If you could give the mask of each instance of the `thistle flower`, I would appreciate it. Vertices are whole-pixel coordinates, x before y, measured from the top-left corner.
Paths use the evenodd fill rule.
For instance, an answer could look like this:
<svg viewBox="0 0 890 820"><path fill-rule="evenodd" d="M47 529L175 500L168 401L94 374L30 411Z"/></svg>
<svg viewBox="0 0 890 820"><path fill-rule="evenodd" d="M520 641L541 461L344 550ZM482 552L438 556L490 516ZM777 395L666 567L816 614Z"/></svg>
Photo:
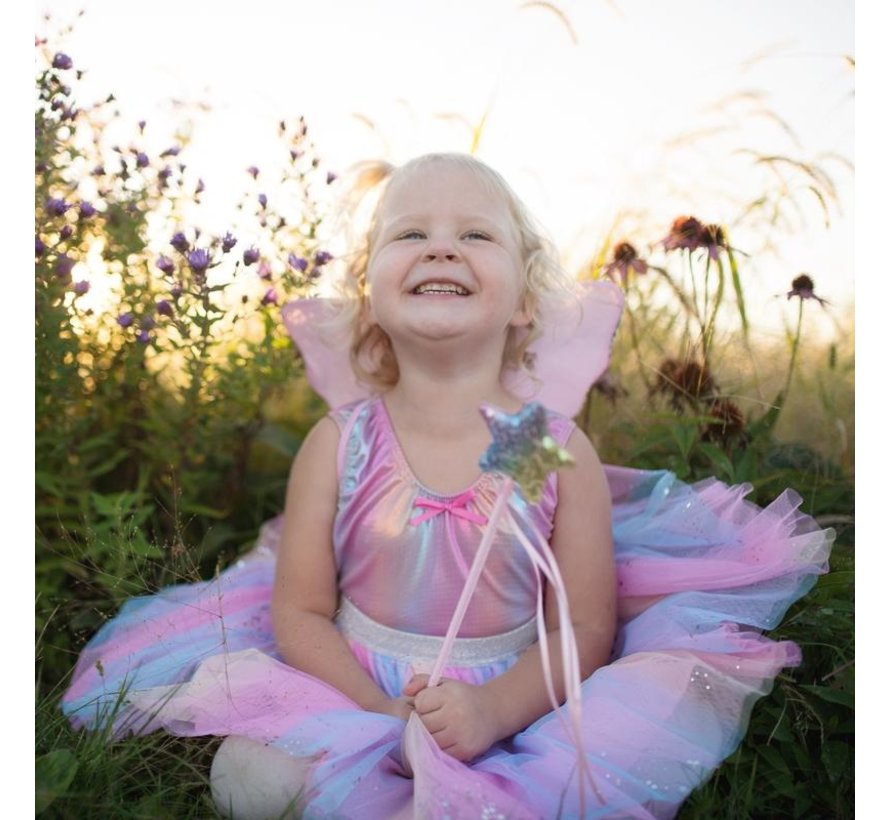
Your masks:
<svg viewBox="0 0 890 820"><path fill-rule="evenodd" d="M274 288L269 288L262 297L261 304L265 306L278 303L278 296Z"/></svg>
<svg viewBox="0 0 890 820"><path fill-rule="evenodd" d="M200 276L204 274L209 266L211 261L210 255L206 249L195 249L187 253L187 260L189 266L195 274Z"/></svg>
<svg viewBox="0 0 890 820"><path fill-rule="evenodd" d="M314 261L315 266L319 267L323 266L333 259L333 255L328 252L324 251L320 251L315 254Z"/></svg>
<svg viewBox="0 0 890 820"><path fill-rule="evenodd" d="M169 301L165 299L159 299L155 306L156 312L160 315L171 317L174 315L173 307Z"/></svg>
<svg viewBox="0 0 890 820"><path fill-rule="evenodd" d="M302 272L305 272L308 266L308 262L305 258L299 257L295 253L290 253L288 257L288 263L292 269Z"/></svg>
<svg viewBox="0 0 890 820"><path fill-rule="evenodd" d="M260 205L262 209L265 209L267 205L267 196L263 193L258 194L258 200Z"/></svg>
<svg viewBox="0 0 890 820"><path fill-rule="evenodd" d="M222 237L221 244L222 252L227 253L232 250L237 243L237 239L230 232L226 232L226 234Z"/></svg>
<svg viewBox="0 0 890 820"><path fill-rule="evenodd" d="M132 326L135 320L134 315L130 312L126 312L119 315L116 320L118 325L123 328L128 328Z"/></svg>
<svg viewBox="0 0 890 820"><path fill-rule="evenodd" d="M726 399L719 398L710 403L708 413L715 420L707 424L702 433L702 438L707 441L726 443L732 439L743 436L745 432L745 421L742 412L736 404Z"/></svg>
<svg viewBox="0 0 890 820"><path fill-rule="evenodd" d="M786 294L788 300L795 296L802 300L813 299L817 301L824 307L829 303L824 299L815 294L814 289L814 283L811 277L806 274L802 274L793 279L791 290Z"/></svg>
<svg viewBox="0 0 890 820"><path fill-rule="evenodd" d="M247 172L255 179L256 179L260 172L256 166L251 166L247 168Z"/></svg>
<svg viewBox="0 0 890 820"><path fill-rule="evenodd" d="M46 200L45 207L46 211L52 216L63 216L71 206L62 199L50 197Z"/></svg>
<svg viewBox="0 0 890 820"><path fill-rule="evenodd" d="M87 219L96 215L97 211L95 207L89 202L85 201L81 201L78 207L79 217L82 219Z"/></svg>
<svg viewBox="0 0 890 820"><path fill-rule="evenodd" d="M177 250L184 253L189 249L189 243L183 232L176 232L171 239L171 245Z"/></svg>
<svg viewBox="0 0 890 820"><path fill-rule="evenodd" d="M616 273L620 278L622 285L626 286L631 269L639 275L645 274L648 270L648 264L638 256L636 248L626 240L615 245L612 252L612 260L605 268L604 275L615 281Z"/></svg>
<svg viewBox="0 0 890 820"><path fill-rule="evenodd" d="M149 164L149 157L143 152L137 152L136 157L136 164L138 168L146 168Z"/></svg>
<svg viewBox="0 0 890 820"><path fill-rule="evenodd" d="M73 68L73 61L69 56L61 52L57 52L54 56L52 63L53 68L61 70L67 70Z"/></svg>
<svg viewBox="0 0 890 820"><path fill-rule="evenodd" d="M693 404L699 401L711 399L716 391L716 386L707 366L691 360L681 361L669 358L663 361L659 367L656 382L653 391L667 394L671 405L676 409L680 409L682 400Z"/></svg>
<svg viewBox="0 0 890 820"><path fill-rule="evenodd" d="M175 269L174 262L166 256L162 254L156 259L156 267L166 275L172 275Z"/></svg>
<svg viewBox="0 0 890 820"><path fill-rule="evenodd" d="M250 266L259 260L260 256L259 250L255 247L251 247L244 250L243 255L243 261L246 266Z"/></svg>
<svg viewBox="0 0 890 820"><path fill-rule="evenodd" d="M90 282L86 280L80 280L74 284L73 289L75 296L80 296L86 294L90 289Z"/></svg>

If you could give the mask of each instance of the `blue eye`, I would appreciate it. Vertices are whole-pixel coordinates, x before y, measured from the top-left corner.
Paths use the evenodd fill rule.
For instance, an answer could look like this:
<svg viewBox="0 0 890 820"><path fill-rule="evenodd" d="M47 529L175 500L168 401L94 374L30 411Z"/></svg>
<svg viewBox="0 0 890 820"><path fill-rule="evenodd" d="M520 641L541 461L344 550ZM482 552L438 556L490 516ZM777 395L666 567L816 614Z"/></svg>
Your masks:
<svg viewBox="0 0 890 820"><path fill-rule="evenodd" d="M491 236L486 233L482 231L476 230L466 232L463 236L463 238L468 239L473 239L480 240L491 241Z"/></svg>
<svg viewBox="0 0 890 820"><path fill-rule="evenodd" d="M422 231L416 230L408 230L398 236L397 239L400 240L425 239L425 236Z"/></svg>

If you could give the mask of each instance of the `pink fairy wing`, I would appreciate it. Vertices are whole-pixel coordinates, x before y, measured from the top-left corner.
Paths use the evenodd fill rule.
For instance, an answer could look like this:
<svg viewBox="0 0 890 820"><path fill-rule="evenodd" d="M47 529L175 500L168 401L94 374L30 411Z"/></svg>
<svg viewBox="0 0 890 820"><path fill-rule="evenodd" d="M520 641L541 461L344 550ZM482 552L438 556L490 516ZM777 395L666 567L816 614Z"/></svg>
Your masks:
<svg viewBox="0 0 890 820"><path fill-rule="evenodd" d="M514 371L505 376L506 386L524 401L536 400L548 407L569 416L575 415L580 409L588 390L608 366L612 339L623 308L623 293L613 282L602 280L578 285L578 298L551 310L545 318L545 332L528 349L534 356L534 376ZM333 301L323 298L307 298L288 302L281 308L285 326L301 353L310 385L333 408L370 395L371 389L357 380L349 363L349 328L334 329L329 321L334 313Z"/></svg>
<svg viewBox="0 0 890 820"><path fill-rule="evenodd" d="M534 354L534 376L514 370L505 377L506 386L522 401L537 400L545 406L571 417L579 412L589 389L608 367L612 341L623 307L623 294L615 284L606 280L580 283L577 304L561 305L543 318L544 334L530 346L529 351Z"/></svg>
<svg viewBox="0 0 890 820"><path fill-rule="evenodd" d="M324 298L306 298L288 302L282 308L282 317L289 334L300 352L305 365L307 378L313 388L332 409L371 395L371 390L356 379L349 361L350 329L332 326L331 320L335 313L334 301Z"/></svg>

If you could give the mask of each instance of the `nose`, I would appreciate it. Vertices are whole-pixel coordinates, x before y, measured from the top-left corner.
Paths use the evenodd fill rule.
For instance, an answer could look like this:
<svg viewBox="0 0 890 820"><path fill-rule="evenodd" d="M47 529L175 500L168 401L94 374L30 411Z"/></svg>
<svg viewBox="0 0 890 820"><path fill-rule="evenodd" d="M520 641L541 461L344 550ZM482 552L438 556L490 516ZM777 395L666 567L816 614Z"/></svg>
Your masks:
<svg viewBox="0 0 890 820"><path fill-rule="evenodd" d="M459 260L460 256L455 245L452 241L445 239L431 239L426 248L423 254L423 262L446 261L453 262Z"/></svg>

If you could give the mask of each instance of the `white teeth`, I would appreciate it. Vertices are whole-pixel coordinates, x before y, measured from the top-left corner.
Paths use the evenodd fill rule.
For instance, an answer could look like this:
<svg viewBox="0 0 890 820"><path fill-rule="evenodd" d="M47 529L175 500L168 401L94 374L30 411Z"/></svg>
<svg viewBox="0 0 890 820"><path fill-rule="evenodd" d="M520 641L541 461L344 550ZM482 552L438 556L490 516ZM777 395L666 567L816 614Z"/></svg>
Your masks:
<svg viewBox="0 0 890 820"><path fill-rule="evenodd" d="M453 283L445 282L428 282L420 285L413 290L413 293L418 294L439 293L466 296L469 292L464 288Z"/></svg>

